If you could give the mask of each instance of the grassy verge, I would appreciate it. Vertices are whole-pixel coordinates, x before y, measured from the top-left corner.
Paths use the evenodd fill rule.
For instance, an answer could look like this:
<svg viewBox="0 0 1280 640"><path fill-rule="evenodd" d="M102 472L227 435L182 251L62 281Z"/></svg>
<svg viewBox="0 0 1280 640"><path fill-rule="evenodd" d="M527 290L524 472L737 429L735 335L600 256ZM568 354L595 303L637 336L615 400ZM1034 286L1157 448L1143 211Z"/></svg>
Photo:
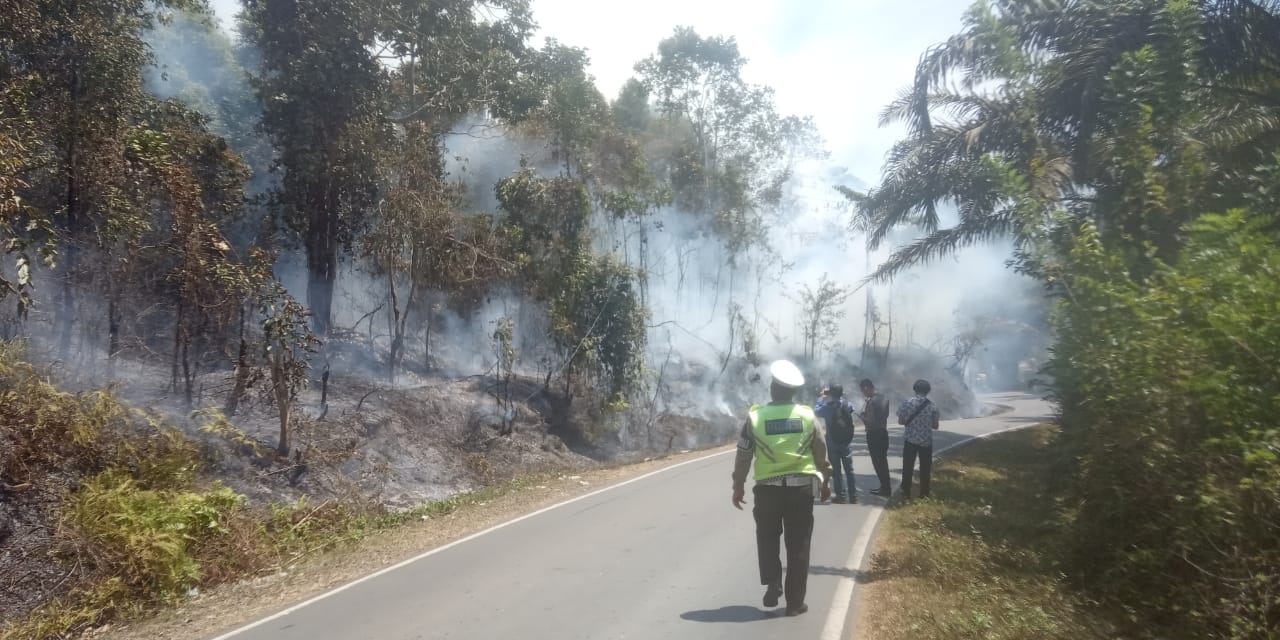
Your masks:
<svg viewBox="0 0 1280 640"><path fill-rule="evenodd" d="M1052 468L1048 447L1057 427L1044 425L994 437L950 454L934 466L933 500L917 501L889 512L881 527L870 573L866 576L857 637L881 640L974 639L994 640L1118 638L1105 613L1065 583L1063 576L1062 544L1056 504L1052 494Z"/></svg>

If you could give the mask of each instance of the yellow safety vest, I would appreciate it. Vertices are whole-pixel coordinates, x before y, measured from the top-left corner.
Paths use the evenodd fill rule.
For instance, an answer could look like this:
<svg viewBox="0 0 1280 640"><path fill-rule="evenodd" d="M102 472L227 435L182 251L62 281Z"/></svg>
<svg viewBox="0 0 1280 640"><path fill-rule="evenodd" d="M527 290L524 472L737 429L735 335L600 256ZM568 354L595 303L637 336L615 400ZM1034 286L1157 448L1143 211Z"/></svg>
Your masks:
<svg viewBox="0 0 1280 640"><path fill-rule="evenodd" d="M815 416L812 408L805 405L790 404L786 405L756 405L750 409L749 414L755 446L754 475L756 481L792 474L818 475L818 470L813 457L812 446L815 435Z"/></svg>

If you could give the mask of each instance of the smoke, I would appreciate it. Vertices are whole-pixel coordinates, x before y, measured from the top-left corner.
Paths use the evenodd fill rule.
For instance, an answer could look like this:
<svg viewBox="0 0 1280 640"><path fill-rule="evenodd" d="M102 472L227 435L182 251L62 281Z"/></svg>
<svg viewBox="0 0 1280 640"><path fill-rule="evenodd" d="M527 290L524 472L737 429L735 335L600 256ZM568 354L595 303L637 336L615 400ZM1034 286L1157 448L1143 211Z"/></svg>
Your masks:
<svg viewBox="0 0 1280 640"><path fill-rule="evenodd" d="M1034 296L1026 279L1006 267L1011 248L1008 242L972 247L934 263L912 269L888 283L867 283L866 278L898 246L913 241L919 233L909 229L895 231L878 250L867 252L865 235L850 229L852 210L835 185L865 190L867 182L825 159L804 160L795 167L780 209L762 216L764 243L733 257L713 228L709 217L670 207L659 209L642 221L618 220L599 210L593 218L595 249L644 271L650 325L648 368L661 388L664 376L692 383L661 395L669 409L712 418L730 416L766 393L767 374L762 364L776 358L797 358L804 352L803 315L799 294L806 285L815 288L823 276L855 293L833 312L840 316L838 333L811 365L822 377L852 375L862 355L869 296L883 322L893 324L893 346L905 355L891 374L900 377L941 376L954 361L952 344L972 317L1010 314L1010 301ZM493 183L517 170L523 161L548 176L560 174L546 141L489 126L475 118L459 126L464 131L446 140L451 156L450 173L467 182L474 211L494 211ZM970 374L983 367L1008 369L1008 363L992 364L982 360L1019 360L1027 350L1022 342L1005 338L1002 326L992 326ZM494 318L511 314L491 307L450 325L451 341L481 349ZM758 365L743 362L745 333L754 339ZM998 384L987 375L988 387L1017 384L1007 376ZM942 211L944 225L954 221L954 212ZM511 291L503 299L519 299Z"/></svg>
<svg viewBox="0 0 1280 640"><path fill-rule="evenodd" d="M1010 248L1007 242L970 248L930 265L913 269L890 283L866 283L865 278L897 247L916 238L917 231L898 230L877 251L865 251L865 237L851 229L849 204L833 189L838 184L862 191L871 182L826 159L808 159L795 165L779 209L762 214L764 244L732 256L707 217L668 206L639 222L616 220L599 211L593 219L595 248L644 271L647 282L649 388L642 392L664 411L721 420L741 418L747 405L767 395L767 361L802 356L804 319L798 293L825 278L854 292L837 310L839 330L810 366L814 377L837 378L858 373L870 299L883 320L893 325L893 345L909 356L898 361L894 375L911 377L910 367L937 375L951 362L951 344L972 318L998 316L1009 322L993 323L964 372L971 383L976 376L990 389L1021 383L1018 371L1035 347L1012 325L1044 323L1035 304L1034 286L1005 267ZM210 117L210 129L228 137L256 169L252 192L269 187L270 148L253 127L260 115L243 70L252 54L221 31L208 29L180 15L149 37L159 64L147 77L148 87L160 97L178 97ZM406 358L431 358L421 363L453 379L495 370L494 330L502 317L514 320L518 374L539 378L560 367L547 340L547 314L521 292L502 287L489 291L480 305L458 310L438 291L422 292L429 313L415 311ZM464 184L466 213L498 213L494 184L526 164L548 177L560 174L548 141L526 131L506 129L479 115L459 122L444 140L449 177ZM351 375L382 377L390 341L387 279L368 273L349 255L341 265L334 292L333 325L349 332L350 345L326 365ZM306 301L305 261L297 250L281 255L276 274L298 300ZM747 338L754 343L755 364L744 361ZM420 379L406 371L399 384L418 384Z"/></svg>

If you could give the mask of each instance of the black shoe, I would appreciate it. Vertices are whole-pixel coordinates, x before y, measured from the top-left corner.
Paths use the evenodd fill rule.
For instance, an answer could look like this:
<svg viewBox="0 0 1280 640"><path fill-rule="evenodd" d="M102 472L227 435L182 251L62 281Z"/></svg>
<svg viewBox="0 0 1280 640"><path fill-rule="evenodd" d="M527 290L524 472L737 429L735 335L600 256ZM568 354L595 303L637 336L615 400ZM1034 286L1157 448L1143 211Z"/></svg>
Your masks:
<svg viewBox="0 0 1280 640"><path fill-rule="evenodd" d="M783 589L779 586L769 586L766 591L763 598L763 605L768 608L772 608L777 606L779 602L779 599L783 592Z"/></svg>
<svg viewBox="0 0 1280 640"><path fill-rule="evenodd" d="M788 606L786 610L786 616L797 616L807 612L808 608L807 604L802 603L795 606Z"/></svg>
<svg viewBox="0 0 1280 640"><path fill-rule="evenodd" d="M881 487L871 493L881 497L888 498L892 496L892 490L887 487Z"/></svg>
<svg viewBox="0 0 1280 640"><path fill-rule="evenodd" d="M857 494L851 494L848 499L848 504L857 504L858 502L856 495Z"/></svg>
<svg viewBox="0 0 1280 640"><path fill-rule="evenodd" d="M842 496L836 496L831 500L835 504L844 504L848 502L848 499Z"/></svg>

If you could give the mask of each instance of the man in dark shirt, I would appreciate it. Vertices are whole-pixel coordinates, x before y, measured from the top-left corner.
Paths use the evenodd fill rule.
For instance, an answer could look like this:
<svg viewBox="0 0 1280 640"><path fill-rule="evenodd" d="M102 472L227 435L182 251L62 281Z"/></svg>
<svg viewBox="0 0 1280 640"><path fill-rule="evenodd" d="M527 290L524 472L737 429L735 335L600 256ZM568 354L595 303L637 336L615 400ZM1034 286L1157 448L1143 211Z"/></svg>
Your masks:
<svg viewBox="0 0 1280 640"><path fill-rule="evenodd" d="M885 396L878 394L871 379L863 379L859 384L866 401L863 411L859 414L864 424L868 450L880 485L874 494L887 498L891 496L891 484L888 459L889 436L887 430L887 423L890 411L889 401Z"/></svg>

